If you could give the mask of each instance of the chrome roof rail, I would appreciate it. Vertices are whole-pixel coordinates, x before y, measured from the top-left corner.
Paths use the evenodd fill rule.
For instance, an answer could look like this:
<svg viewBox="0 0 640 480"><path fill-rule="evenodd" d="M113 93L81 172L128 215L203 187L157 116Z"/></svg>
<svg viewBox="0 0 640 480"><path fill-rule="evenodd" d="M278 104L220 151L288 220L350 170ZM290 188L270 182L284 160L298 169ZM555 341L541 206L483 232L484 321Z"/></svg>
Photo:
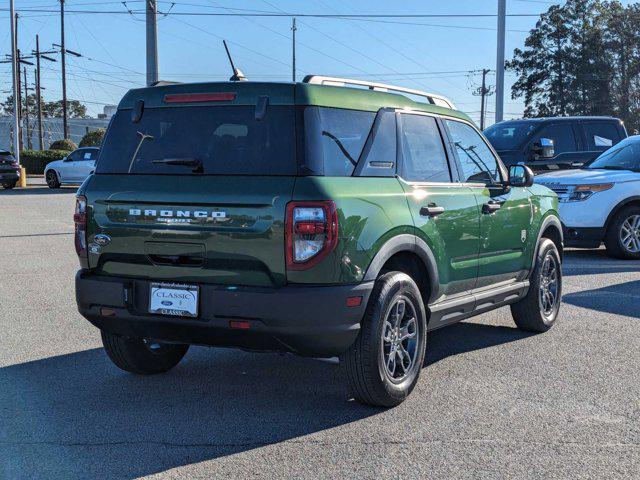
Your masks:
<svg viewBox="0 0 640 480"><path fill-rule="evenodd" d="M371 90L386 92L395 92L408 94L422 97L427 99L428 103L451 109L455 109L454 103L444 96L418 90L369 81L337 77L314 75L308 75L302 80L305 83L320 85L341 86L345 87L350 85L362 87L366 87Z"/></svg>

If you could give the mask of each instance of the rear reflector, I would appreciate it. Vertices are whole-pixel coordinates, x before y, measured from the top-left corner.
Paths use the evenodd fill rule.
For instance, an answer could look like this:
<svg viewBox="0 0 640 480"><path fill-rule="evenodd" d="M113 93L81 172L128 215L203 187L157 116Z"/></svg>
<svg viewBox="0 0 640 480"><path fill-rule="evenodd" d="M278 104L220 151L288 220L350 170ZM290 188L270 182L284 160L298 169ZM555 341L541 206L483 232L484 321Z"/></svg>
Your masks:
<svg viewBox="0 0 640 480"><path fill-rule="evenodd" d="M236 93L232 92L216 92L214 93L196 93L174 94L168 94L164 96L164 103L177 103L200 102L230 101L236 100Z"/></svg>
<svg viewBox="0 0 640 480"><path fill-rule="evenodd" d="M362 301L362 297L361 296L358 296L354 297L348 297L346 300L346 306L349 307L355 307L360 306Z"/></svg>
<svg viewBox="0 0 640 480"><path fill-rule="evenodd" d="M229 327L233 329L250 329L250 323L247 321L230 321L229 323Z"/></svg>

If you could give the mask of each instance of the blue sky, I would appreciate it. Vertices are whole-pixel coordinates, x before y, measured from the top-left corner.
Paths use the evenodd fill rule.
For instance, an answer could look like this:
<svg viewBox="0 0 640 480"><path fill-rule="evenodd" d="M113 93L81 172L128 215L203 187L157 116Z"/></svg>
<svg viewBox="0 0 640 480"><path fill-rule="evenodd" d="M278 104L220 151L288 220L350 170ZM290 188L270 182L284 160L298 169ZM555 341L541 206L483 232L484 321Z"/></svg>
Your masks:
<svg viewBox="0 0 640 480"><path fill-rule="evenodd" d="M450 97L459 108L478 120L480 99L471 93L481 82L481 75L469 71L496 67L496 18L471 18L355 19L297 18L297 79L309 73L358 77L432 91ZM497 0L454 0L442 1L319 0L304 2L288 0L176 0L159 2L159 10L170 14L158 16L160 79L187 81L227 80L230 71L221 39L227 39L238 67L252 80L291 80L291 20L287 18L223 17L197 15L177 17L174 12L213 13L259 11L300 13L385 14L496 14ZM116 104L125 91L145 84L145 23L143 14L126 12L144 9L143 1L89 0L66 0L66 10L95 10L119 12L98 14L66 13L66 48L83 53L83 58L68 57L68 96L86 103L92 116L101 111L104 104ZM40 34L41 49L59 42L59 14L24 11L19 26L19 46L24 53L35 47L35 34ZM515 47L522 47L528 31L535 25L536 17L508 17L507 21L506 50L509 59ZM42 86L45 100L61 99L60 63L43 62ZM540 14L555 2L540 0L507 0L507 14ZM8 12L0 10L0 53L10 53ZM16 0L16 9L57 9L60 5L54 0ZM506 118L519 117L523 109L522 102L511 100L509 88L514 77L507 73ZM0 98L5 98L10 87L10 64L0 64ZM490 97L487 121L492 123L495 97ZM33 67L28 67L29 84L33 81ZM496 83L493 72L488 78L490 84Z"/></svg>

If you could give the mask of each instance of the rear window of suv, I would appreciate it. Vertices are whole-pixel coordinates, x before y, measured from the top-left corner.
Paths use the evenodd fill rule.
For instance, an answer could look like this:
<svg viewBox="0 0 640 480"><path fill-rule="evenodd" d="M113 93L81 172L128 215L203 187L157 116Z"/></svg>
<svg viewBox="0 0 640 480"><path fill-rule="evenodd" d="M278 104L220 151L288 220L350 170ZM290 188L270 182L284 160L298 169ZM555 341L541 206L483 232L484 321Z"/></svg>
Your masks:
<svg viewBox="0 0 640 480"><path fill-rule="evenodd" d="M144 109L142 117L138 122L132 121L132 110L119 110L113 119L104 142L96 170L96 174L195 174L244 175L295 175L297 170L295 155L295 117L294 106L269 106L265 116L256 121L256 106L191 107L165 107Z"/></svg>

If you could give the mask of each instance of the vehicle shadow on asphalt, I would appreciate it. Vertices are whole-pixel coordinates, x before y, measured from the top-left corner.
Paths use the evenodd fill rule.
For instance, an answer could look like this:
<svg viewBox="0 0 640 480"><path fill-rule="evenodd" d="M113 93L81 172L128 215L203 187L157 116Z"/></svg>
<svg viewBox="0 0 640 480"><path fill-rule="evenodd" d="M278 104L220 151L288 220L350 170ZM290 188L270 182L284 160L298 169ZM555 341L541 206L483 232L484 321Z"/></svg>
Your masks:
<svg viewBox="0 0 640 480"><path fill-rule="evenodd" d="M0 368L0 410L5 418L4 428L0 430L0 452L8 478L136 478L191 464L235 454L277 443L291 441L312 433L320 433L331 444L331 428L385 413L382 409L367 407L349 400L338 366L327 362L272 354L252 354L239 351L197 347L190 350L182 363L169 373L155 376L137 376L121 372L109 362L103 350L98 348ZM464 323L429 334L427 364L432 364L446 357L524 338L529 335L512 328Z"/></svg>
<svg viewBox="0 0 640 480"><path fill-rule="evenodd" d="M0 189L0 196L12 196L35 195L51 195L70 194L74 194L78 191L78 187L62 187L57 189L53 189L46 187L21 188L17 188L9 190L4 189Z"/></svg>
<svg viewBox="0 0 640 480"><path fill-rule="evenodd" d="M461 322L438 330L427 333L427 348L424 366L431 365L445 358L467 352L491 347L523 339L535 335L535 333L525 332L514 327L498 326L476 323Z"/></svg>
<svg viewBox="0 0 640 480"><path fill-rule="evenodd" d="M563 295L563 302L576 306L592 310L635 318L640 318L640 280L638 280L608 286L597 289L580 291Z"/></svg>

